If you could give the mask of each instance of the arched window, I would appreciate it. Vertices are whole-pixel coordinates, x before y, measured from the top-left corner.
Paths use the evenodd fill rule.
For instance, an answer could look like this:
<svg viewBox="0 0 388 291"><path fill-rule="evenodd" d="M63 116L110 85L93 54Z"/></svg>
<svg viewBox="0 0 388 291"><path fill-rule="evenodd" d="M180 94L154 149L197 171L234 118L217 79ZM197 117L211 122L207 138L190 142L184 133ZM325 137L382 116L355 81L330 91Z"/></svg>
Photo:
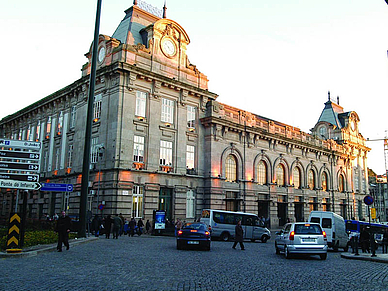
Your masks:
<svg viewBox="0 0 388 291"><path fill-rule="evenodd" d="M237 163L236 159L234 155L228 155L227 159L226 157L225 169L225 173L226 181L230 182L234 182L237 181Z"/></svg>
<svg viewBox="0 0 388 291"><path fill-rule="evenodd" d="M322 182L321 186L323 191L327 191L327 180L328 182L327 174L328 173L324 172L322 174Z"/></svg>
<svg viewBox="0 0 388 291"><path fill-rule="evenodd" d="M310 190L314 190L315 188L315 177L314 172L313 170L309 170L308 175L308 186Z"/></svg>
<svg viewBox="0 0 388 291"><path fill-rule="evenodd" d="M338 186L339 192L343 193L345 189L344 184L344 178L342 174L339 175Z"/></svg>
<svg viewBox="0 0 388 291"><path fill-rule="evenodd" d="M258 163L257 168L257 180L258 184L262 185L267 184L267 167L266 163L262 160Z"/></svg>
<svg viewBox="0 0 388 291"><path fill-rule="evenodd" d="M297 167L296 166L293 170L293 180L294 188L296 189L300 189L301 187L301 178L300 169Z"/></svg>
<svg viewBox="0 0 388 291"><path fill-rule="evenodd" d="M276 169L276 182L278 186L285 186L285 169L283 165L281 164L279 164Z"/></svg>

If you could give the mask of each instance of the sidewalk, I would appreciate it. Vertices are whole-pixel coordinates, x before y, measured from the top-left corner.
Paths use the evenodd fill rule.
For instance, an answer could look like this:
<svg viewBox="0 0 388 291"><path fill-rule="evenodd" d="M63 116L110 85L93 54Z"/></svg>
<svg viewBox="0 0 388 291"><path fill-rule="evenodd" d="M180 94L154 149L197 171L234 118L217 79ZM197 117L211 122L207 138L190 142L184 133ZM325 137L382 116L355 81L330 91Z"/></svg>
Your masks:
<svg viewBox="0 0 388 291"><path fill-rule="evenodd" d="M359 255L356 255L352 253L348 252L343 252L342 254L341 252L341 257L347 259L360 260L377 262L386 263L388 263L388 254L386 254L376 253L376 257L372 257L372 254L370 253L359 253Z"/></svg>
<svg viewBox="0 0 388 291"><path fill-rule="evenodd" d="M52 244L42 245L38 245L22 249L22 253L14 253L0 252L0 258L4 258L21 257L35 256L43 252L56 251L57 246L57 242ZM69 240L69 242L70 248L78 244L90 242L98 239L98 237L90 236L91 237L74 239Z"/></svg>

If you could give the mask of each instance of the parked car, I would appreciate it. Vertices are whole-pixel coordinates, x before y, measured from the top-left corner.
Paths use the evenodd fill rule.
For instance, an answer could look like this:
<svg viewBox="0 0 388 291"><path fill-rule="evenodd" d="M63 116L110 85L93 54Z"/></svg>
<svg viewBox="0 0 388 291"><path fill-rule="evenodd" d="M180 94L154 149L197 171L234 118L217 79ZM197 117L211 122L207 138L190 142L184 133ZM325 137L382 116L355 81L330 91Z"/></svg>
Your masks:
<svg viewBox="0 0 388 291"><path fill-rule="evenodd" d="M285 225L283 229L279 232L276 232L277 236L275 240L275 244L276 254L280 254L282 251L288 260L292 255L296 254L311 255L319 255L322 260L325 260L327 257L327 241L326 234L318 223L297 222L295 223L289 223Z"/></svg>
<svg viewBox="0 0 388 291"><path fill-rule="evenodd" d="M182 247L191 248L203 248L208 251L210 251L211 241L211 237L210 233L207 228L206 224L199 222L193 223L186 223L181 230L177 231L177 250L184 248Z"/></svg>
<svg viewBox="0 0 388 291"><path fill-rule="evenodd" d="M326 232L327 238L328 247L334 248L332 250L338 251L339 248L343 248L346 253L348 250L348 245L349 239L348 234L346 230L346 226L343 217L333 212L325 211L311 211L309 217L308 221L312 223L319 223L325 232Z"/></svg>

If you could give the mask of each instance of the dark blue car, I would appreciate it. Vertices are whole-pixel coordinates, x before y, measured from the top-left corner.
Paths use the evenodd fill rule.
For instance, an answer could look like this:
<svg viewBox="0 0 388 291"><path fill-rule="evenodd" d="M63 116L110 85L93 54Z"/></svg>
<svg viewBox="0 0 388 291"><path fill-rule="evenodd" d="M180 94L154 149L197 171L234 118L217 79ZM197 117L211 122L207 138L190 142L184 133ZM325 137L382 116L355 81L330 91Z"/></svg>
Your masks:
<svg viewBox="0 0 388 291"><path fill-rule="evenodd" d="M205 223L199 222L195 222L193 223L186 223L181 230L177 231L177 250L184 248L182 247L191 248L202 248L210 252L211 237L210 233L207 228Z"/></svg>

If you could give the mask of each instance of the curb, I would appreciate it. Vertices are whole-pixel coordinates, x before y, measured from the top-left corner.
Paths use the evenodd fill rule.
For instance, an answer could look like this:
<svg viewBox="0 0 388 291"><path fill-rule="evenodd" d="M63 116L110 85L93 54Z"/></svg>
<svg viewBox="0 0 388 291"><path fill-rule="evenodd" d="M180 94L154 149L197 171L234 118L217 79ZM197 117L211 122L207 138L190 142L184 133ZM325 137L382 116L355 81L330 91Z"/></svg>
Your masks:
<svg viewBox="0 0 388 291"><path fill-rule="evenodd" d="M360 256L353 255L341 254L341 257L346 259L357 260L370 261L382 263L388 263L388 259L386 258L376 257L366 256L358 255Z"/></svg>
<svg viewBox="0 0 388 291"><path fill-rule="evenodd" d="M9 258L30 257L38 255L40 253L54 251L56 251L57 247L57 244L51 244L49 245L45 245L41 246L41 248L22 251L21 253L12 253L0 252L0 258ZM75 239L69 240L69 245L72 246L76 245L93 241L98 239L98 237L88 237L90 238L85 238Z"/></svg>

